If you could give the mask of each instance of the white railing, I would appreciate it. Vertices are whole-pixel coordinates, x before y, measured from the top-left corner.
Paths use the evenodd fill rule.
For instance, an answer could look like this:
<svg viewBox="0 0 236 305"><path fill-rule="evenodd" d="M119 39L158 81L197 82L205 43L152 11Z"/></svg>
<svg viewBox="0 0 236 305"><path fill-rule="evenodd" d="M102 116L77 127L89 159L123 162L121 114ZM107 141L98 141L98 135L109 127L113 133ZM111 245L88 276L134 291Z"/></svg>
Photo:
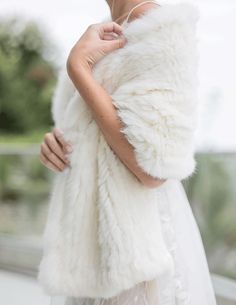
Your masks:
<svg viewBox="0 0 236 305"><path fill-rule="evenodd" d="M223 305L230 304L235 305L236 303L236 281L233 280L225 277L219 276L221 275L212 274L212 280L214 288L215 291L218 298L218 305L222 304Z"/></svg>
<svg viewBox="0 0 236 305"><path fill-rule="evenodd" d="M40 149L40 144L36 143L32 144L26 144L22 145L16 144L2 144L1 142L0 147L0 156L9 155L36 155L39 153Z"/></svg>

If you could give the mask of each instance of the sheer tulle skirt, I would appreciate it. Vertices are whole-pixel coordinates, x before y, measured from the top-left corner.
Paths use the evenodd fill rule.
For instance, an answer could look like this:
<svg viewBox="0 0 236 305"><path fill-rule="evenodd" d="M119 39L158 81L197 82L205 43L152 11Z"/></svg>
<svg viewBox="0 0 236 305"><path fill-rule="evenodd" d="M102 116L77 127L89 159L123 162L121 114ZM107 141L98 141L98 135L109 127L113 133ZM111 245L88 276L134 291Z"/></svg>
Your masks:
<svg viewBox="0 0 236 305"><path fill-rule="evenodd" d="M117 296L107 299L99 298L95 299L89 298L75 298L68 296L51 296L51 305L200 305L216 305L215 296L213 290L207 262L201 236L183 187L180 181L170 179L157 189L159 199L157 203L160 213L162 228L165 241L175 263L175 275L174 277L167 274L161 278L157 278L149 282L143 282L128 290L123 292Z"/></svg>

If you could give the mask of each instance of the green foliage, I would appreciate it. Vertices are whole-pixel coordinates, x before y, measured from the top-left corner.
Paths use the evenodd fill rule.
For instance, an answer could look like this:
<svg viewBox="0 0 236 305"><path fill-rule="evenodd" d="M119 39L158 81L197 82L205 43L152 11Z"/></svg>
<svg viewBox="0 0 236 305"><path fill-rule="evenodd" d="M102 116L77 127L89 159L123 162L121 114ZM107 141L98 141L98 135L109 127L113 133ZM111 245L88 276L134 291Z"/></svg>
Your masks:
<svg viewBox="0 0 236 305"><path fill-rule="evenodd" d="M198 166L196 174L189 180L184 185L199 226L202 236L204 245L208 255L210 266L214 272L225 275L231 274L231 277L236 278L236 273L232 271L236 266L236 259L227 259L223 262L221 257L228 258L235 253L236 247L236 233L235 210L235 205L236 191L234 185L234 181L236 169L236 163L235 154L206 154L198 155L197 160Z"/></svg>
<svg viewBox="0 0 236 305"><path fill-rule="evenodd" d="M49 131L48 127L46 125L46 128L37 130L30 130L26 132L23 134L2 133L0 133L0 144L4 143L10 146L15 146L16 144L22 146L29 145L27 144L34 143L38 143L42 142L44 134Z"/></svg>
<svg viewBox="0 0 236 305"><path fill-rule="evenodd" d="M20 201L29 202L32 206L32 203L37 204L35 203L41 204L43 200L47 195L49 191L49 183L53 173L44 167L39 161L38 156L32 155L22 155L19 154L15 155L9 155L1 156L0 161L0 202L11 203L16 203Z"/></svg>
<svg viewBox="0 0 236 305"><path fill-rule="evenodd" d="M51 99L56 78L56 68L53 63L46 59L52 50L52 47L38 27L35 23L31 22L25 24L22 20L14 19L0 23L0 119L0 133L25 133L25 132L48 127L52 124L50 109Z"/></svg>
<svg viewBox="0 0 236 305"><path fill-rule="evenodd" d="M235 196L234 183L232 178L234 175L236 167L235 157L230 157L230 155L221 155L203 154L198 156L198 172L189 183L189 187L192 193L188 193L193 207L204 221L204 226L202 223L202 228L205 233L208 243L217 246L217 241L223 241L231 246L236 247L236 236L230 238L231 232L236 230L234 219L234 214L231 213L234 207L234 200ZM214 251L214 246L211 250Z"/></svg>

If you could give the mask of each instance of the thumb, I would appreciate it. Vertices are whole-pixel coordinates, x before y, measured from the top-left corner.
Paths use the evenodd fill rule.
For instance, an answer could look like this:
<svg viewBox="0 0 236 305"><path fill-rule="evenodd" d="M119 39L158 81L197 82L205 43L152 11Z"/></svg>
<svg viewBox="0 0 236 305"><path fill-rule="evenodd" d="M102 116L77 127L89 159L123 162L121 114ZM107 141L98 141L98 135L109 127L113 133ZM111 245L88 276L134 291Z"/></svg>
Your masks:
<svg viewBox="0 0 236 305"><path fill-rule="evenodd" d="M124 35L120 35L118 38L108 41L106 41L106 44L105 51L108 53L120 48L124 47L125 43L126 45L127 40Z"/></svg>

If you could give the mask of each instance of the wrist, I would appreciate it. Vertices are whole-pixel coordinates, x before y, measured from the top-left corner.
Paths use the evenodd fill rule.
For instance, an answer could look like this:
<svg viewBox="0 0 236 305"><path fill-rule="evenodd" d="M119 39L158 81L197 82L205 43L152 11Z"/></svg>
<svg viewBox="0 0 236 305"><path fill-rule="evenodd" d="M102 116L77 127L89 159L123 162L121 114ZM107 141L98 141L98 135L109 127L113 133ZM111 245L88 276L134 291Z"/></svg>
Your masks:
<svg viewBox="0 0 236 305"><path fill-rule="evenodd" d="M92 68L87 61L82 58L76 58L76 60L68 60L66 64L68 74L71 78L79 76L80 74L87 73L91 73L92 69Z"/></svg>

